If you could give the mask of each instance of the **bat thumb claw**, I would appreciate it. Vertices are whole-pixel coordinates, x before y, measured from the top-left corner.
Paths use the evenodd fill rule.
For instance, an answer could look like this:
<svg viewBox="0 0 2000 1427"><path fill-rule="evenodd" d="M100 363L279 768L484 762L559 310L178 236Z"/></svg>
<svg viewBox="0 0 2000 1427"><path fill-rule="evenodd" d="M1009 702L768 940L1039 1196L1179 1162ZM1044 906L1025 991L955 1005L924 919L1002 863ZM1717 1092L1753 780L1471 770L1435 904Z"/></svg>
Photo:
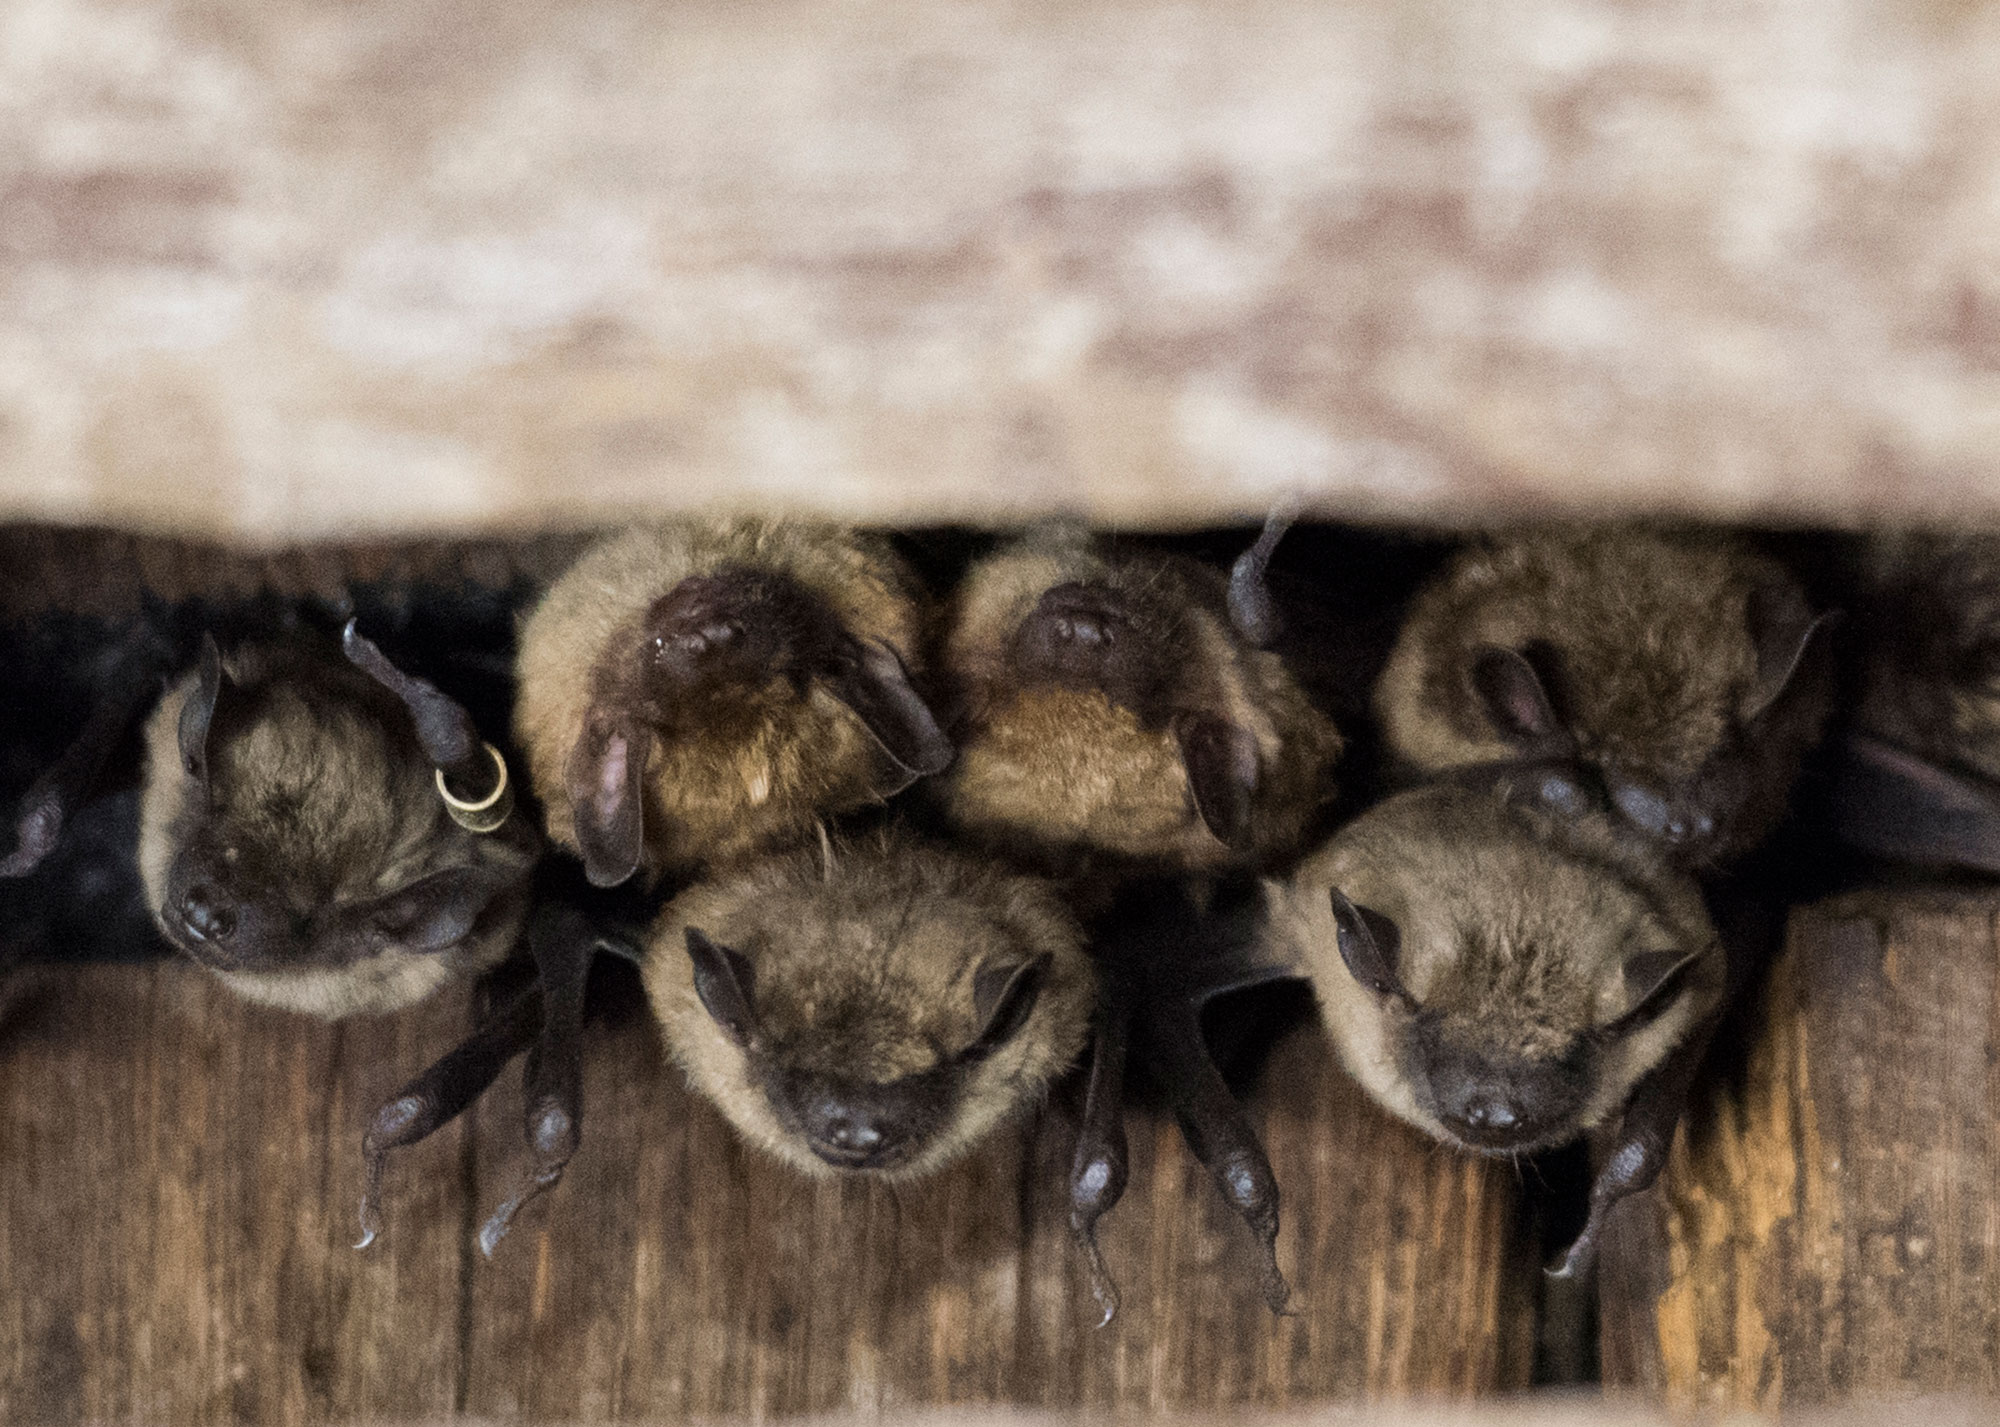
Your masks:
<svg viewBox="0 0 2000 1427"><path fill-rule="evenodd" d="M1557 1281L1572 1281L1581 1279L1589 1273L1595 1262L1595 1243L1593 1237L1587 1234L1579 1237L1564 1253L1558 1261L1544 1269L1545 1277Z"/></svg>

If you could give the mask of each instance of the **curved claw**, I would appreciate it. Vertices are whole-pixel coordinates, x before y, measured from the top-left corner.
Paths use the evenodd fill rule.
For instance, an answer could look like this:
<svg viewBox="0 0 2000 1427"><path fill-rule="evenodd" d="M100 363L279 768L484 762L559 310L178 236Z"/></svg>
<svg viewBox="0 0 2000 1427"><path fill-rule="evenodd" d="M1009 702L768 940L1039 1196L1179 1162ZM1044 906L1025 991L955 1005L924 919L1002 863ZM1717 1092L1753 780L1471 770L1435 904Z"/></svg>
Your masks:
<svg viewBox="0 0 2000 1427"><path fill-rule="evenodd" d="M580 1132L573 1117L559 1103L543 1102L530 1116L532 1156L530 1167L517 1188L490 1215L480 1230L478 1241L482 1254L489 1259L510 1228L514 1218L523 1207L559 1183L580 1142Z"/></svg>

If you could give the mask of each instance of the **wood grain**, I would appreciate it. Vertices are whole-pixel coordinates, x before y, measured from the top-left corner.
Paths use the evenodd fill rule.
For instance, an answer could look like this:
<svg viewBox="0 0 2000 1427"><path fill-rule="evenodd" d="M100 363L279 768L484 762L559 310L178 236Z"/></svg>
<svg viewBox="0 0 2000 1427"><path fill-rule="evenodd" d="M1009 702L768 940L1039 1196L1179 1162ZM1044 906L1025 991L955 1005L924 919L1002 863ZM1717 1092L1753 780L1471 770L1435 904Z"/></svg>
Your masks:
<svg viewBox="0 0 2000 1427"><path fill-rule="evenodd" d="M46 1421L294 1422L335 1416L440 1414L454 1409L460 1388L457 1303L466 1242L461 1217L464 1135L454 1127L412 1153L397 1172L390 1241L364 1255L352 1251L360 1181L359 1131L366 1114L463 1023L464 1005L442 1004L403 1019L326 1025L242 1004L193 967L90 968L48 976L14 1003L0 1035L0 1258L8 1291L0 1295L0 1419Z"/></svg>
<svg viewBox="0 0 2000 1427"><path fill-rule="evenodd" d="M517 1071L472 1116L392 1163L385 1239L366 1254L351 1251L365 1112L466 1023L462 1001L395 1022L329 1028L239 1004L191 967L43 972L0 1025L0 1418L224 1422L475 1417L552 1421L733 1416L983 1402L1166 1411L1378 1394L1471 1395L1526 1383L1534 1255L1518 1236L1512 1173L1446 1154L1366 1108L1311 1029L1281 1043L1251 1099L1286 1195L1280 1253L1295 1287L1295 1315L1274 1320L1258 1301L1249 1243L1166 1121L1135 1114L1132 1192L1106 1223L1105 1245L1125 1289L1124 1313L1101 1333L1088 1327L1088 1295L1068 1245L1059 1189L1073 1134L1062 1097L1033 1125L928 1185L812 1183L744 1148L725 1124L686 1093L642 1015L592 1027L584 1145L560 1189L528 1210L490 1263L471 1244L472 1228L507 1188L521 1157Z"/></svg>
<svg viewBox="0 0 2000 1427"><path fill-rule="evenodd" d="M1678 1138L1659 1193L1630 1202L1619 1215L1605 1253L1603 1292L1606 1384L1643 1388L1675 1405L1776 1407L1911 1390L1995 1393L2000 1387L2000 972L1992 898L1939 894L1849 900L1794 913L1787 946L1767 988L1761 1028L1734 1073L1721 1075Z"/></svg>

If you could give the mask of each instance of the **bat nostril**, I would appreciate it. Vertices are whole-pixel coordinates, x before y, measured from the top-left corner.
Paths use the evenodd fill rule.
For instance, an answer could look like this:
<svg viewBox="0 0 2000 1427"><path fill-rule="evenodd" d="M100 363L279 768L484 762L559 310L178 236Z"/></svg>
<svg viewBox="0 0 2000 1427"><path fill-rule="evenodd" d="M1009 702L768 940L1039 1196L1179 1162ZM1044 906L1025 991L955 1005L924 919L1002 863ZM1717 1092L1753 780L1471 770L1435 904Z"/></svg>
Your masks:
<svg viewBox="0 0 2000 1427"><path fill-rule="evenodd" d="M829 1125L826 1134L829 1143L838 1148L855 1153L871 1153L881 1147L884 1137L880 1129L868 1121L857 1117L842 1117Z"/></svg>
<svg viewBox="0 0 2000 1427"><path fill-rule="evenodd" d="M209 942L226 941L236 928L236 913L227 901L214 889L205 885L198 885L189 889L182 899L181 912L184 924L189 933L198 940Z"/></svg>

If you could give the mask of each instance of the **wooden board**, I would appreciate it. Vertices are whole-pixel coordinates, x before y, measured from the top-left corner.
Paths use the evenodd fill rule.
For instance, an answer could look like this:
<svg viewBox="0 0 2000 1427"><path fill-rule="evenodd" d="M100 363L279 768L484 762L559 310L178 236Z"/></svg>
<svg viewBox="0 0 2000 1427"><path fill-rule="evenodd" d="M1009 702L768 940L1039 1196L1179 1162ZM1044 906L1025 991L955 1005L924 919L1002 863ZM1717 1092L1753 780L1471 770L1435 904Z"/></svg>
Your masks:
<svg viewBox="0 0 2000 1427"><path fill-rule="evenodd" d="M1676 1405L1777 1407L1904 1391L2000 1392L2000 953L1994 898L1943 894L1850 900L1794 913L1787 946L1766 991L1762 1034L1742 1049L1741 1065L1719 1078L1678 1138L1659 1192L1626 1205L1607 1244L1603 1270L1603 1354L1607 1385L1639 1387Z"/></svg>
<svg viewBox="0 0 2000 1427"><path fill-rule="evenodd" d="M1364 1107L1311 1028L1281 1044L1253 1097L1286 1196L1280 1256L1295 1285L1295 1315L1274 1320L1257 1300L1247 1240L1167 1123L1135 1116L1133 1186L1103 1236L1126 1295L1118 1323L1095 1332L1059 1205L1072 1131L1060 1102L1025 1133L922 1187L811 1182L757 1156L683 1090L642 1017L593 1030L584 1146L562 1187L528 1212L491 1262L480 1260L470 1235L519 1165L519 1077L511 1071L473 1120L405 1153L391 1168L385 1240L365 1255L350 1251L365 1112L466 1019L462 1004L371 1027L325 1028L239 1005L190 968L93 970L52 976L0 1028L0 1256L11 1291L0 1304L0 1417L285 1421L468 1414L542 1421L786 1413L831 1408L991 1402L1158 1410L1379 1393L1472 1394L1526 1383L1534 1256L1518 1236L1512 1172L1448 1155Z"/></svg>

